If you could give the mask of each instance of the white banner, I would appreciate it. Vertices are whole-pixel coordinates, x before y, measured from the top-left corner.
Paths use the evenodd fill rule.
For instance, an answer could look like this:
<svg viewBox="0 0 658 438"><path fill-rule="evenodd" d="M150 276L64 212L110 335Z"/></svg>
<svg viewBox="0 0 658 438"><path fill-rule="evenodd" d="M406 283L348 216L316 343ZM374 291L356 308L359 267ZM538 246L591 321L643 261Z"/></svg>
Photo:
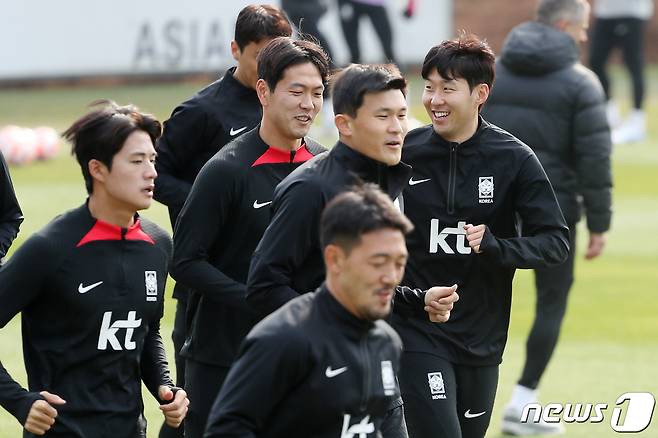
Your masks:
<svg viewBox="0 0 658 438"><path fill-rule="evenodd" d="M0 21L0 80L105 75L161 74L206 71L220 71L233 64L229 44L233 37L235 18L244 5L255 2L236 0L189 0L185 2L166 0L115 0L103 2L84 0L18 0L3 3ZM402 16L402 0L388 0L387 7L394 34L394 48L400 63L419 64L430 46L452 34L452 2L448 0L417 0L418 6L414 17L408 20ZM329 12L321 19L320 26L328 40L339 64L348 61L347 50L339 23L337 7L332 0ZM383 59L381 47L368 20L363 18L360 32L363 62L375 62Z"/></svg>

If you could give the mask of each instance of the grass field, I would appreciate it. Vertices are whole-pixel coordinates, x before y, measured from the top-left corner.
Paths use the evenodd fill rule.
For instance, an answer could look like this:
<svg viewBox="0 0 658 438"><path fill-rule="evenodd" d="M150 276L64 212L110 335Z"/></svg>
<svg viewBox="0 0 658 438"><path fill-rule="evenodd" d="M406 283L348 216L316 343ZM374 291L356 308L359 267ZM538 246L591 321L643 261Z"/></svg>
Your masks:
<svg viewBox="0 0 658 438"><path fill-rule="evenodd" d="M605 421L599 424L567 424L567 437L592 438L617 436L609 426L611 411L618 396L626 392L650 392L658 396L658 192L656 180L658 170L658 66L649 70L648 119L650 123L650 139L642 143L616 147L614 154L614 173L615 181L613 226L605 253L599 260L585 262L582 257L587 232L583 228L580 232L576 278L560 343L541 385L541 403L555 402L609 403ZM164 120L175 105L194 92L201 84L181 84L13 90L0 90L0 126L11 124L30 127L45 125L53 126L60 132L85 111L85 105L94 99L111 98L121 103L133 102ZM16 190L26 218L14 248L58 213L81 204L85 195L79 168L65 150L53 161L11 169ZM488 437L499 437L500 415L522 366L525 337L533 316L534 298L531 272L517 273L509 340L502 367L497 402ZM0 359L16 379L26 384L22 360L19 317L0 331ZM0 438L19 437L21 428L12 416L0 409ZM155 402L145 393L150 438L156 436L161 419ZM170 336L173 320L173 300L168 299L162 329L172 359ZM146 215L169 229L165 208L155 203ZM627 78L616 71L615 78L616 95L626 95L628 90ZM637 436L658 438L658 420L654 420L648 429ZM413 113L422 120L427 120L417 100L413 99ZM416 80L412 85L412 95L418 98L421 85Z"/></svg>

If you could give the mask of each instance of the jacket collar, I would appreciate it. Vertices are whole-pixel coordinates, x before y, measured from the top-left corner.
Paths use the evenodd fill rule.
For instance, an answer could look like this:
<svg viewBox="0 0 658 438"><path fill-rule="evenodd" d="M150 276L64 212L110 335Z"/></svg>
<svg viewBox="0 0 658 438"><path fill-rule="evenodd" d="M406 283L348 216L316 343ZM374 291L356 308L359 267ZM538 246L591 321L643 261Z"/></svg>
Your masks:
<svg viewBox="0 0 658 438"><path fill-rule="evenodd" d="M338 141L329 154L336 159L342 166L366 182L370 182L377 183L383 190L387 192L392 199L396 198L406 184L411 174L411 166L403 162L400 162L393 166L388 166L369 157L351 148L342 142Z"/></svg>
<svg viewBox="0 0 658 438"><path fill-rule="evenodd" d="M239 90L243 94L252 95L256 96L256 92L255 90L244 85L235 78L234 74L237 68L238 67L234 66L227 69L227 70L223 77L223 80L228 82L232 88Z"/></svg>
<svg viewBox="0 0 658 438"><path fill-rule="evenodd" d="M325 282L316 291L319 304L321 309L331 315L332 319L336 319L340 323L339 325L347 329L347 331L354 333L360 336L365 334L374 327L374 322L358 318L347 310L342 304L338 302L335 298L329 291Z"/></svg>
<svg viewBox="0 0 658 438"><path fill-rule="evenodd" d="M87 201L85 205L81 207L90 227L88 231L76 245L77 248L89 243L97 241L120 240L129 240L144 241L151 244L155 244L154 240L146 233L142 229L140 216L136 212L133 225L127 228L117 226L97 219L92 216L89 210Z"/></svg>
<svg viewBox="0 0 658 438"><path fill-rule="evenodd" d="M484 132L491 126L481 115L478 115L478 126L473 136L461 143L447 141L442 137L432 128L432 132L431 137L435 143L436 143L447 148L456 147L462 153L468 154L476 152L476 147L480 142Z"/></svg>
<svg viewBox="0 0 658 438"><path fill-rule="evenodd" d="M306 139L302 137L300 147L293 151L286 151L267 144L260 135L259 130L261 125L259 123L251 133L246 133L245 135L252 135L257 139L260 149L264 152L252 163L251 167L254 167L265 164L294 163L303 163L314 157L307 147Z"/></svg>

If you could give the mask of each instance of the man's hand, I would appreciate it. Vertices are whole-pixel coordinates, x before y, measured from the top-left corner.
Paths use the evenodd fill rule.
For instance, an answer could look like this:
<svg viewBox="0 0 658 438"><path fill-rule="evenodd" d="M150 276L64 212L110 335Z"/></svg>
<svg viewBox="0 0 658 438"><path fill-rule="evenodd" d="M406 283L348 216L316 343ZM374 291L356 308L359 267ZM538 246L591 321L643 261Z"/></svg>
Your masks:
<svg viewBox="0 0 658 438"><path fill-rule="evenodd" d="M24 427L25 430L36 435L44 435L53 425L58 414L57 410L51 405L62 405L67 402L57 395L45 391L40 393L44 400L36 400L32 405L28 414Z"/></svg>
<svg viewBox="0 0 658 438"><path fill-rule="evenodd" d="M188 410L189 400L186 393L183 389L178 389L174 392L171 387L163 385L159 387L159 398L168 404L161 404L160 407L164 415L166 424L174 428L179 427L186 415Z"/></svg>
<svg viewBox="0 0 658 438"><path fill-rule="evenodd" d="M606 243L607 237L605 233L596 233L590 232L589 237L589 242L587 250L585 255L585 259L589 260L593 259L597 257L602 253Z"/></svg>
<svg viewBox="0 0 658 438"><path fill-rule="evenodd" d="M437 323L443 323L448 321L450 316L450 312L453 308L454 302L458 301L459 296L456 292L457 286L456 284L450 287L440 287L436 286L429 289L425 295L425 305L424 310L428 312L430 321Z"/></svg>
<svg viewBox="0 0 658 438"><path fill-rule="evenodd" d="M466 237L469 245L475 253L480 253L480 246L485 232L486 226L482 224L475 226L471 224L464 225L464 229L466 233Z"/></svg>

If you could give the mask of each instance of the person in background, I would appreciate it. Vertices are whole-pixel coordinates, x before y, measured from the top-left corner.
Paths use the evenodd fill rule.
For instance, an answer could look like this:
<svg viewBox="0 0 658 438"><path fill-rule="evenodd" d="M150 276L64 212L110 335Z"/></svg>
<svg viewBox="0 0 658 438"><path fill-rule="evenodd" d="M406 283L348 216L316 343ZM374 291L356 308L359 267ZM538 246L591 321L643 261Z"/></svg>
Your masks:
<svg viewBox="0 0 658 438"><path fill-rule="evenodd" d="M386 7L386 0L338 0L340 20L343 34L349 50L351 63L362 63L361 50L359 39L359 34L360 22L363 17L368 17L370 20L380 41L385 57L385 62L389 62L397 64L397 59L394 53L393 32L391 24Z"/></svg>
<svg viewBox="0 0 658 438"><path fill-rule="evenodd" d="M608 102L607 108L609 121L613 128L612 137L613 143L620 144L645 140L646 134L646 113L644 107L645 95L644 48L646 24L652 15L654 6L652 0L593 0L594 21L589 54L589 64L602 83ZM630 113L626 119L622 120L617 102L613 99L610 80L606 68L606 64L611 53L614 48L621 49L623 61L631 77L633 99Z"/></svg>

